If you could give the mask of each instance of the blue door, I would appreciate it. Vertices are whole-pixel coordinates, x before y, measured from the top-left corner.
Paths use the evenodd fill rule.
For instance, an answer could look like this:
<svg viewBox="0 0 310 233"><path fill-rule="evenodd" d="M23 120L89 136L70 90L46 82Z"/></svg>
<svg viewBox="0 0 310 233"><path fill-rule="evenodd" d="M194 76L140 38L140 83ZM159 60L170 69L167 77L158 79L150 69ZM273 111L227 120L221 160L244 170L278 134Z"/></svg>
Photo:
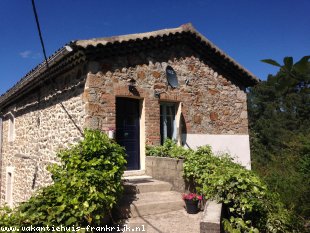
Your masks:
<svg viewBox="0 0 310 233"><path fill-rule="evenodd" d="M140 169L140 133L139 126L140 128L139 113L139 100L127 98L116 98L116 139L117 143L124 147L126 149L127 159L127 170L136 170Z"/></svg>

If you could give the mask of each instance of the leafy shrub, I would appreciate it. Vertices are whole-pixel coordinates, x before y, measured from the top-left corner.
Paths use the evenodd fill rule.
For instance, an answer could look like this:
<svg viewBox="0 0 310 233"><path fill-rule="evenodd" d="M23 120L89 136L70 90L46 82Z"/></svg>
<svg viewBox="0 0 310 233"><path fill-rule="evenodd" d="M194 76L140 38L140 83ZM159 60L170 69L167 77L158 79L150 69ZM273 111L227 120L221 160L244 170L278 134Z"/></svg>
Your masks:
<svg viewBox="0 0 310 233"><path fill-rule="evenodd" d="M163 145L155 146L146 146L146 155L149 156L166 157L182 159L189 155L192 151L193 150L187 149L186 149L183 147L177 145L176 142L170 139L166 139Z"/></svg>
<svg viewBox="0 0 310 233"><path fill-rule="evenodd" d="M0 207L0 226L3 227L18 227L20 222L20 219L18 214L9 207L7 206L2 206L4 207Z"/></svg>
<svg viewBox="0 0 310 233"><path fill-rule="evenodd" d="M77 145L69 149L61 151L58 155L61 161L61 165L53 165L49 167L54 183L51 185L40 190L26 202L20 205L13 213L5 212L0 219L0 225L6 225L11 224L21 226L40 226L53 225L57 226L61 225L66 226L83 226L87 225L94 226L98 226L103 222L105 217L109 216L112 208L116 203L123 190L121 183L121 178L124 171L126 162L124 149L117 144L111 141L105 134L99 131L85 130L84 139Z"/></svg>
<svg viewBox="0 0 310 233"><path fill-rule="evenodd" d="M193 180L196 185L196 189L202 193L207 199L214 199L222 203L227 207L229 219L224 219L224 226L226 231L231 232L294 232L292 220L290 214L284 208L279 199L278 195L269 191L265 183L253 172L242 167L241 165L234 163L230 157L226 156L217 157L213 155L209 146L204 146L199 148L196 152L192 153L185 159L184 166L184 175L187 180Z"/></svg>
<svg viewBox="0 0 310 233"><path fill-rule="evenodd" d="M246 169L240 165L233 162L230 155L214 156L210 146L205 146L199 147L196 151L188 150L178 146L172 140L166 140L163 146L148 147L147 154L154 156L178 158L184 158L184 178L195 186L196 192L202 194L208 199L213 199L224 204L228 218L223 220L224 229L228 232L296 232L298 228L289 212L284 207L276 193L272 193L264 182L252 171Z"/></svg>

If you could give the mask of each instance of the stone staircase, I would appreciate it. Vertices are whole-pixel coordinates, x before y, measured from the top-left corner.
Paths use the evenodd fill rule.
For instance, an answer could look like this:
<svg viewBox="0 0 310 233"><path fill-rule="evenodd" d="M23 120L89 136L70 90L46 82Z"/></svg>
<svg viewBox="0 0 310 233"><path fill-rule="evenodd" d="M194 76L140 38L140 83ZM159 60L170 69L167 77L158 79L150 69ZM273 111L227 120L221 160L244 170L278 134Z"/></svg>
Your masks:
<svg viewBox="0 0 310 233"><path fill-rule="evenodd" d="M181 193L172 190L172 186L170 183L153 179L152 177L141 174L137 175L131 175L123 177L125 193L115 213L117 218L121 219L132 218L136 218L145 216L165 213L184 209L184 203L181 197Z"/></svg>

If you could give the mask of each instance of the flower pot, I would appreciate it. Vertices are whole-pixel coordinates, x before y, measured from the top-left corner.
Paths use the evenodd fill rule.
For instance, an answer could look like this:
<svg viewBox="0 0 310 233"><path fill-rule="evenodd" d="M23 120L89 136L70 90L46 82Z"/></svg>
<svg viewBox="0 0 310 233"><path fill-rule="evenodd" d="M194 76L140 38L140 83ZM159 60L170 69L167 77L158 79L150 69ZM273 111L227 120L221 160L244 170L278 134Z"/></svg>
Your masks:
<svg viewBox="0 0 310 233"><path fill-rule="evenodd" d="M186 209L188 214L195 214L199 212L198 206L198 202L200 201L196 200L189 200L185 199Z"/></svg>

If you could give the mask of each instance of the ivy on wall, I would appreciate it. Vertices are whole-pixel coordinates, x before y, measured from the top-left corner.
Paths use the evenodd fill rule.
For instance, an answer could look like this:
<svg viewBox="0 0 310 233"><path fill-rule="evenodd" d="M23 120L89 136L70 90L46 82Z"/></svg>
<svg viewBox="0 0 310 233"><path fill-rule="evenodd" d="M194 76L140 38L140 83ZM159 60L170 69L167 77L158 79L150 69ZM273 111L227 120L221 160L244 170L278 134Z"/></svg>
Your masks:
<svg viewBox="0 0 310 233"><path fill-rule="evenodd" d="M99 131L87 130L84 133L84 139L78 144L57 154L62 163L59 165L54 164L48 168L52 175L53 184L40 190L26 202L22 204L13 210L6 208L1 208L0 223L1 226L14 226L18 227L37 226L73 226L77 227L88 226L100 226L110 214L111 209L115 206L123 190L121 182L121 178L125 169L126 162L124 149L120 146L111 140L103 133Z"/></svg>
<svg viewBox="0 0 310 233"><path fill-rule="evenodd" d="M197 193L202 194L208 199L212 199L217 201L223 203L227 212L227 217L223 221L224 229L229 232L299 232L300 227L288 210L285 209L279 198L278 194L271 192L263 181L252 171L246 169L240 165L233 162L230 155L214 156L210 146L199 147L196 151L190 150L184 151L185 149L177 146L174 142L169 141L162 146L157 146L148 148L148 155L156 156L156 152L160 157L164 157L166 152L166 157L179 158L184 158L184 178L191 183L193 183ZM172 151L181 152L180 156Z"/></svg>

